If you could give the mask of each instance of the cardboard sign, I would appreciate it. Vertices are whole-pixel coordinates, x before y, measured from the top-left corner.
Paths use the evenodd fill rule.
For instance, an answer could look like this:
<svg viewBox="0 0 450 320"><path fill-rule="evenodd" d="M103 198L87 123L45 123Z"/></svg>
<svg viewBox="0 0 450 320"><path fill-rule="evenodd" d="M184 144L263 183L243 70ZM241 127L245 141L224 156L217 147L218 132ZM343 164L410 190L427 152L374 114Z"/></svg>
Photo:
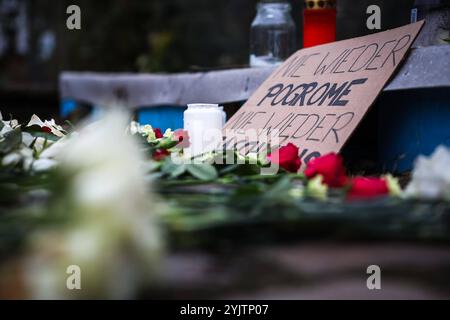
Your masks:
<svg viewBox="0 0 450 320"><path fill-rule="evenodd" d="M424 22L422 21L398 28L366 36L299 50L273 72L269 78L263 83L234 116L226 124L224 130L225 148L236 147L242 155L263 150L267 147L266 139L260 139L276 131L280 147L291 142L300 148L302 160L306 162L310 159L331 152L339 152L403 59L406 53L418 34ZM258 131L256 141L248 138L248 131Z"/></svg>

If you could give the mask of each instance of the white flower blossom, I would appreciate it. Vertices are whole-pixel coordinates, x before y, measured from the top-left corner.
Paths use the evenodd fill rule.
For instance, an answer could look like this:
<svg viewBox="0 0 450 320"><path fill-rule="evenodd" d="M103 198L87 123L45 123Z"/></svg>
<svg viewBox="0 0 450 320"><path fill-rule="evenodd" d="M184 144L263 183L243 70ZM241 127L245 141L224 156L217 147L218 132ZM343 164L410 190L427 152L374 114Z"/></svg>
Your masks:
<svg viewBox="0 0 450 320"><path fill-rule="evenodd" d="M40 137L34 138L30 135L34 144L32 149L31 144L27 135L22 135L26 139L20 148L4 156L1 162L3 166L15 166L21 162L23 163L23 170L30 170L37 172L47 171L56 168L60 162L56 158L63 149L66 142L65 137L55 142ZM36 159L33 151L37 152Z"/></svg>
<svg viewBox="0 0 450 320"><path fill-rule="evenodd" d="M139 288L152 283L158 270L161 251L161 237L156 221L157 215L161 207L149 190L142 171L140 152L133 139L125 133L126 119L120 111L111 111L100 121L81 130L77 136L73 136L62 144L62 149L56 153L56 157L61 163L60 170L67 175L68 193L60 196L68 201L63 207L66 215L71 215L75 221L63 230L35 234L31 241L33 250L27 266L27 281L33 298L109 298L113 299L134 298ZM80 266L82 277L82 290L67 290L65 285L67 277L66 268L70 265ZM54 152L55 144L41 154Z"/></svg>
<svg viewBox="0 0 450 320"><path fill-rule="evenodd" d="M37 115L33 114L33 115L27 126L28 127L35 125L36 125L42 128L46 127L50 129L52 134L58 137L62 137L65 136L65 132L61 125L60 126L56 124L54 119L42 121Z"/></svg>
<svg viewBox="0 0 450 320"><path fill-rule="evenodd" d="M154 131L152 127L153 126L146 124L148 125L141 126L141 131L143 135L144 136L148 138L146 139L150 142L156 140L156 136Z"/></svg>
<svg viewBox="0 0 450 320"><path fill-rule="evenodd" d="M33 156L33 151L29 148L25 146L22 147L12 152L11 152L3 157L2 161L2 165L5 166L15 166L21 162L23 163L23 169L26 170L30 169L30 167L34 159Z"/></svg>
<svg viewBox="0 0 450 320"><path fill-rule="evenodd" d="M22 132L22 142L26 147L30 147L33 142L36 139L30 133L26 132Z"/></svg>
<svg viewBox="0 0 450 320"><path fill-rule="evenodd" d="M299 184L295 186L289 190L289 195L293 198L298 199L302 199L304 196L305 191L305 187L304 186Z"/></svg>
<svg viewBox="0 0 450 320"><path fill-rule="evenodd" d="M391 196L398 197L402 195L402 190L397 177L396 179L392 174L388 174L382 177L386 180L386 182L388 187L389 193Z"/></svg>
<svg viewBox="0 0 450 320"><path fill-rule="evenodd" d="M55 159L60 156L66 147L67 144L70 139L67 137L63 137L57 141L53 143L52 143L40 153L39 158ZM72 137L76 136L73 132Z"/></svg>
<svg viewBox="0 0 450 320"><path fill-rule="evenodd" d="M323 183L323 176L319 175L308 181L305 192L307 196L314 198L318 200L326 200L327 198L328 190L328 186L327 185Z"/></svg>
<svg viewBox="0 0 450 320"><path fill-rule="evenodd" d="M52 159L42 158L43 159L38 159L32 162L31 169L35 172L41 172L50 170L55 168L58 166L58 162L56 160Z"/></svg>
<svg viewBox="0 0 450 320"><path fill-rule="evenodd" d="M42 137L36 137L35 140L33 147L34 150L38 153L40 153L45 149L53 144L53 141L46 139Z"/></svg>
<svg viewBox="0 0 450 320"><path fill-rule="evenodd" d="M142 134L142 132L141 127L139 123L135 121L132 121L127 129L127 133L128 131L131 135Z"/></svg>
<svg viewBox="0 0 450 320"><path fill-rule="evenodd" d="M173 139L174 137L174 133L175 135L174 131L173 131L169 128L167 129L166 130L163 135L164 138L169 138Z"/></svg>
<svg viewBox="0 0 450 320"><path fill-rule="evenodd" d="M436 200L441 199L450 200L450 148L443 146L439 146L430 157L419 156L415 163L414 169L412 173L412 179L405 191L405 196L408 198L415 198L431 200Z"/></svg>
<svg viewBox="0 0 450 320"><path fill-rule="evenodd" d="M5 166L14 166L19 163L22 158L20 154L18 152L14 152L5 156L2 160L2 165Z"/></svg>
<svg viewBox="0 0 450 320"><path fill-rule="evenodd" d="M2 125L0 128L0 138L5 134L8 132L20 127L20 126L17 120L13 119L8 121L3 120L3 117L0 111L0 121Z"/></svg>

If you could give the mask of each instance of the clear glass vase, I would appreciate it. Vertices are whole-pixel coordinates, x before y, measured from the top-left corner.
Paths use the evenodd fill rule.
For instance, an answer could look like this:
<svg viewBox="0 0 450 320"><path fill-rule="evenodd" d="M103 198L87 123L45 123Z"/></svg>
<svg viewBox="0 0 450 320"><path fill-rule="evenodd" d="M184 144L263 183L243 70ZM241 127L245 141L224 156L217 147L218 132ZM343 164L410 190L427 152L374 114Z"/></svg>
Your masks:
<svg viewBox="0 0 450 320"><path fill-rule="evenodd" d="M250 42L250 67L261 67L272 66L280 64L295 51L296 43L296 31L295 24L290 14L291 8L290 4L285 2L262 2L257 5L257 14L251 25Z"/></svg>

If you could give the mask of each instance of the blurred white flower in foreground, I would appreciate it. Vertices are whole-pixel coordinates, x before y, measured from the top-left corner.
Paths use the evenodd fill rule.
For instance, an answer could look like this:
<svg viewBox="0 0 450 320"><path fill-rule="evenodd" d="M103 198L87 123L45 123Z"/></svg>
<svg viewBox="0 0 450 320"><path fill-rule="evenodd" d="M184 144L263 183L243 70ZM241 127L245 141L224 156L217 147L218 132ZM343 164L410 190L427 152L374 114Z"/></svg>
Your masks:
<svg viewBox="0 0 450 320"><path fill-rule="evenodd" d="M407 187L405 191L405 196L409 198L414 198L430 200L436 200L441 199L450 200L450 148L439 146L430 157L420 156L417 158L412 175L412 180Z"/></svg>
<svg viewBox="0 0 450 320"><path fill-rule="evenodd" d="M134 298L139 289L155 280L162 246L160 234L156 221L157 212L161 207L149 191L141 170L141 160L139 151L132 138L125 134L127 117L119 111L111 111L100 121L82 129L78 136L72 137L66 142L62 151L58 152L61 163L61 169L70 177L67 182L68 190L59 195L59 199L66 199L58 206L74 220L67 226L60 229L37 234L32 240L33 253L27 268L27 278L33 298ZM81 290L67 290L65 281L69 276L65 271L69 265L78 265L81 270Z"/></svg>

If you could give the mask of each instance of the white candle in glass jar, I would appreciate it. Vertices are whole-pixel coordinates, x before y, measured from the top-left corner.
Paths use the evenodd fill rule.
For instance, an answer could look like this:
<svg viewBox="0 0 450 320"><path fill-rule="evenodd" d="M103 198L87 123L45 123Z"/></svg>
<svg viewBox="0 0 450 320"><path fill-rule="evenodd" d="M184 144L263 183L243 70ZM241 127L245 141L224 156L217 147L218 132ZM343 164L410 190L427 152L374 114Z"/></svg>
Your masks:
<svg viewBox="0 0 450 320"><path fill-rule="evenodd" d="M222 124L222 126L225 126L226 121L227 117L225 110L224 112L224 108L223 106L219 106L220 111L221 109L223 121Z"/></svg>
<svg viewBox="0 0 450 320"><path fill-rule="evenodd" d="M215 150L220 144L222 140L222 130L224 123L224 112L218 104L202 104L188 104L188 108L184 113L184 130L187 130L189 135L190 145L188 148L184 149L185 154L189 156L193 156L210 151Z"/></svg>

